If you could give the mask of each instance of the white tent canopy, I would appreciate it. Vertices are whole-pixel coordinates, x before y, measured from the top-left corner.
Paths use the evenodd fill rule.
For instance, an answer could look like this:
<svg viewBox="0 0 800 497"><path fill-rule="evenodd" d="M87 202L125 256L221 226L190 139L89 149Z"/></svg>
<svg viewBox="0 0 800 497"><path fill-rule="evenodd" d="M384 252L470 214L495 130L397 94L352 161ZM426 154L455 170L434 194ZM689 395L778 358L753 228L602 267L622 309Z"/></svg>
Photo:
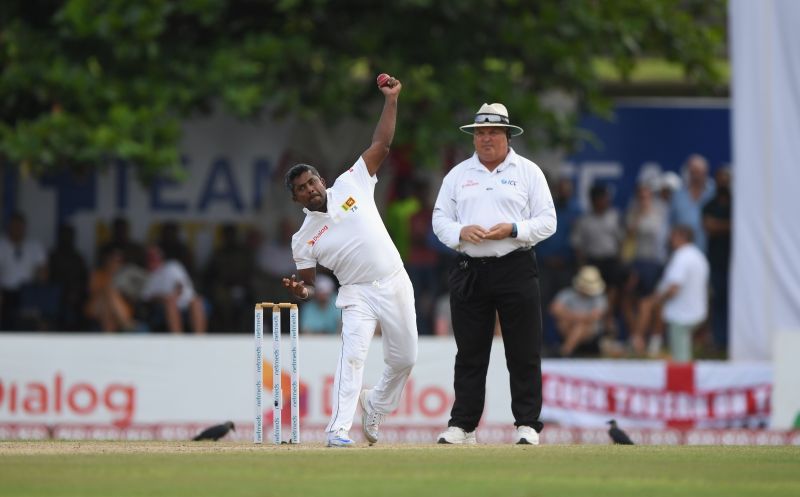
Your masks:
<svg viewBox="0 0 800 497"><path fill-rule="evenodd" d="M733 163L734 167L733 256L730 295L730 329L731 357L735 360L771 360L773 333L787 329L800 334L800 29L800 0L731 0L729 5L730 41L733 71Z"/></svg>

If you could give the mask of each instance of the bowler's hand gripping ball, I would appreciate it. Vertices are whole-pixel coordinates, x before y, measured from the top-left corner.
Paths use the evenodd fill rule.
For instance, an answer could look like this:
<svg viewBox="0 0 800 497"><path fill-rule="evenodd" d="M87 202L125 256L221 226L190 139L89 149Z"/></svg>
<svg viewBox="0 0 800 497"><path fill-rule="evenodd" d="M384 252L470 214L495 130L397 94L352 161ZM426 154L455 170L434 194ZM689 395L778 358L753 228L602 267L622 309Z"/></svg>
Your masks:
<svg viewBox="0 0 800 497"><path fill-rule="evenodd" d="M382 73L377 76L377 86L380 88L388 85L391 78L388 74L384 73Z"/></svg>

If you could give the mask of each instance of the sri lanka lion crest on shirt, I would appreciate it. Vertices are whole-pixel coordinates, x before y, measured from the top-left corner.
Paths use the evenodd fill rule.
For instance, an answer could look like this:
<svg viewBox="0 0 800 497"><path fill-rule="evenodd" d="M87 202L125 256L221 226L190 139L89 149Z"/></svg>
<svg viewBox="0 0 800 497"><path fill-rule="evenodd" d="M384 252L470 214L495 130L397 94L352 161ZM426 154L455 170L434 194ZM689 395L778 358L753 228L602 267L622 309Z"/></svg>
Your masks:
<svg viewBox="0 0 800 497"><path fill-rule="evenodd" d="M345 211L354 210L352 211L356 210L355 203L356 205L356 200L351 196L349 196L347 200L341 205L341 208Z"/></svg>

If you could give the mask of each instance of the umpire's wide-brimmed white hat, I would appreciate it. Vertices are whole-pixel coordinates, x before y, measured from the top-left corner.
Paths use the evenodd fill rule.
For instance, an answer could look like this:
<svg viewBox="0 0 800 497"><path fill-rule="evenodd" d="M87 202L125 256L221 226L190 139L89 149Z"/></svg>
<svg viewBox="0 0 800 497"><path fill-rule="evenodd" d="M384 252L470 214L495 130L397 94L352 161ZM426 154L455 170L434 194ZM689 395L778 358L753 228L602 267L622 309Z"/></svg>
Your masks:
<svg viewBox="0 0 800 497"><path fill-rule="evenodd" d="M474 128L487 127L502 127L511 128L511 136L517 136L523 134L523 129L518 126L510 124L508 112L505 106L500 103L494 103L490 104L484 103L477 112L473 123L461 126L460 130L469 134L474 134Z"/></svg>

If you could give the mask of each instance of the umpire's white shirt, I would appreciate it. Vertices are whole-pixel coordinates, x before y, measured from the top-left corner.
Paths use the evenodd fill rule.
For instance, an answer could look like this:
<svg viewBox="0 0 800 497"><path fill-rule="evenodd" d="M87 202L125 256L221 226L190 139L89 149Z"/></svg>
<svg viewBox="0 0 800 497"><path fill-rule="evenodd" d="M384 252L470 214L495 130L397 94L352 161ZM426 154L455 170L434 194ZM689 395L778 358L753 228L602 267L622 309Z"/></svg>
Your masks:
<svg viewBox="0 0 800 497"><path fill-rule="evenodd" d="M333 271L342 286L346 285L371 282L385 278L403 268L402 260L383 223L374 200L374 192L377 176L370 176L363 158L359 158L350 169L339 176L327 191L327 212L318 212L305 209L306 217L302 226L292 239L293 254L298 269L316 268L317 263Z"/></svg>
<svg viewBox="0 0 800 497"><path fill-rule="evenodd" d="M556 229L556 214L551 194L543 173L536 164L515 153L510 147L509 152L504 161L491 172L481 163L476 154L454 167L445 177L436 202L433 214L433 230L441 242L453 249L473 257L496 257L505 255L517 249L530 247L552 235ZM499 240L485 240L478 244L460 240L461 229L468 225L478 225L487 230L498 223L517 223L518 237Z"/></svg>

